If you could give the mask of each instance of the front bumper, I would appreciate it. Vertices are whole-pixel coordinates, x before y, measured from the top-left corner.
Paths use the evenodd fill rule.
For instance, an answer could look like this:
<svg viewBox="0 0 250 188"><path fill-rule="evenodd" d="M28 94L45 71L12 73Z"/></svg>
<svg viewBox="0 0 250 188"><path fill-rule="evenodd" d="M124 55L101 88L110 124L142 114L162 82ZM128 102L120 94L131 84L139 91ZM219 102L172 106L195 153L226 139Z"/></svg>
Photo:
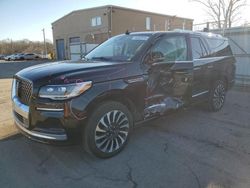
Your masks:
<svg viewBox="0 0 250 188"><path fill-rule="evenodd" d="M44 142L46 141L44 140L59 141L65 141L67 140L67 136L66 133L58 135L59 134L56 134L44 133L33 130L30 130L28 129L29 125L29 107L21 103L20 102L16 97L13 101L13 114L15 123L17 127L23 134L32 139L38 140ZM23 119L23 121L21 120L19 119Z"/></svg>
<svg viewBox="0 0 250 188"><path fill-rule="evenodd" d="M20 131L22 133L26 136L34 140L47 143L51 141L67 141L68 137L65 130L63 129L56 133L50 133L44 129L40 129L32 127L31 126L31 119L30 121L31 116L30 107L24 104L22 104L16 95L16 81L14 78L12 86L12 104L14 120L17 127Z"/></svg>

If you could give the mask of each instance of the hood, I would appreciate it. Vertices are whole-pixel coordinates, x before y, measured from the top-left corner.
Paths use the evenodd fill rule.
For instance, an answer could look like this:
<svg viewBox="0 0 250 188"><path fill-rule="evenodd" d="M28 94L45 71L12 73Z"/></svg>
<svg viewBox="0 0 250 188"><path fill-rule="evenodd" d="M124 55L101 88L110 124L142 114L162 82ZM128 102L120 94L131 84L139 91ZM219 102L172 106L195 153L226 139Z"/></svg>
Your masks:
<svg viewBox="0 0 250 188"><path fill-rule="evenodd" d="M15 75L18 77L25 78L32 81L34 83L38 83L55 84L70 83L84 81L92 81L93 83L100 82L117 79L132 76L138 74L138 71L134 71L136 69L131 67L135 64L131 62L118 63L110 62L100 62L68 61L61 61L63 62L47 63L29 67L20 71Z"/></svg>

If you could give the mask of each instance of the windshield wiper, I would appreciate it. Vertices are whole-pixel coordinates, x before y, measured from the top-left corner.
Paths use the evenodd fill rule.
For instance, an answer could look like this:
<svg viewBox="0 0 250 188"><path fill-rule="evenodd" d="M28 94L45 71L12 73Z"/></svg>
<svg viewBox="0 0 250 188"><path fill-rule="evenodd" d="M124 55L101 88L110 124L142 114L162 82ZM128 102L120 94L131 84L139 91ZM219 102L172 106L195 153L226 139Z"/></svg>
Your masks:
<svg viewBox="0 0 250 188"><path fill-rule="evenodd" d="M113 59L110 57L105 57L101 56L99 57L92 57L91 60L100 60L109 61Z"/></svg>

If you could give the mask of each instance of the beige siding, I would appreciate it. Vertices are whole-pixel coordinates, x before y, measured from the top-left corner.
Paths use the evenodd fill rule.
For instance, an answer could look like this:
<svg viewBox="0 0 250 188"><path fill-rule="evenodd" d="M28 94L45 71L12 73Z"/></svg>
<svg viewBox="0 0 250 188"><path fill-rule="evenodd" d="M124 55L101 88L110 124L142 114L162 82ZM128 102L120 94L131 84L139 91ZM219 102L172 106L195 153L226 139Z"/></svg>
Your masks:
<svg viewBox="0 0 250 188"><path fill-rule="evenodd" d="M151 19L151 30L149 31L163 31L177 29L183 29L183 23L185 23L185 29L190 30L192 30L192 20L188 19L162 15L144 12L142 11L138 11L126 9L116 8L114 6L113 10L112 23L112 35L116 35L122 33L123 33L127 30L132 31L146 31L146 17L150 17Z"/></svg>
<svg viewBox="0 0 250 188"><path fill-rule="evenodd" d="M106 8L101 8L103 9L94 9L83 11L77 11L70 14L57 21L52 24L53 30L53 36L54 44L56 44L56 40L59 39L64 39L65 49L66 58L69 58L69 38L74 37L80 37L81 42L94 43L99 43L104 41L108 37L102 37L106 35L108 35L108 17L109 16L105 15L106 9ZM92 27L91 24L91 17L101 16L102 24L99 26ZM93 38L94 35L94 40Z"/></svg>
<svg viewBox="0 0 250 188"><path fill-rule="evenodd" d="M100 7L75 11L71 13L52 23L53 33L54 47L56 52L56 39L64 39L64 45L66 58L69 58L69 38L74 37L80 37L81 42L92 43L100 43L106 40L111 36L123 33L127 30L132 31L146 31L146 17L151 17L151 31L159 31L172 30L177 28L182 30L183 26L183 23L185 23L185 29L191 30L192 26L193 20L182 18L141 11L114 6L112 6L112 11L110 11L110 6ZM102 24L99 26L91 27L91 18L95 17L100 16L102 20ZM111 31L109 34L109 29Z"/></svg>
<svg viewBox="0 0 250 188"><path fill-rule="evenodd" d="M102 9L97 9L82 11L76 11L52 24L54 35L55 33L55 38L62 35L74 35L77 33L79 34L92 32L94 33L107 32L108 23L108 19L106 15L104 15L106 11L106 7ZM91 18L96 16L100 16L102 20L102 25L93 27L91 25Z"/></svg>

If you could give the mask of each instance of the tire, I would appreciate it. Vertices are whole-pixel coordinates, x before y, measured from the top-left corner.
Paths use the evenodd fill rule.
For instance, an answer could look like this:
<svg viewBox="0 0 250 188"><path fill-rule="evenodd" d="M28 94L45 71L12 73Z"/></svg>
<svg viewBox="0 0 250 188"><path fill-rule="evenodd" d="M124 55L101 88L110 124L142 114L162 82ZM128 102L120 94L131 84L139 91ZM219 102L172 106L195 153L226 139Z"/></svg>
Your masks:
<svg viewBox="0 0 250 188"><path fill-rule="evenodd" d="M208 109L213 112L216 112L220 110L223 106L225 102L226 96L226 88L225 81L221 80L219 80L214 83L214 84L211 91L210 92L208 102Z"/></svg>
<svg viewBox="0 0 250 188"><path fill-rule="evenodd" d="M101 158L106 158L111 157L119 153L124 148L128 141L133 125L133 120L132 116L130 112L126 106L122 104L117 102L110 101L103 103L96 108L90 116L88 120L86 125L83 130L82 139L84 149L89 153Z"/></svg>

